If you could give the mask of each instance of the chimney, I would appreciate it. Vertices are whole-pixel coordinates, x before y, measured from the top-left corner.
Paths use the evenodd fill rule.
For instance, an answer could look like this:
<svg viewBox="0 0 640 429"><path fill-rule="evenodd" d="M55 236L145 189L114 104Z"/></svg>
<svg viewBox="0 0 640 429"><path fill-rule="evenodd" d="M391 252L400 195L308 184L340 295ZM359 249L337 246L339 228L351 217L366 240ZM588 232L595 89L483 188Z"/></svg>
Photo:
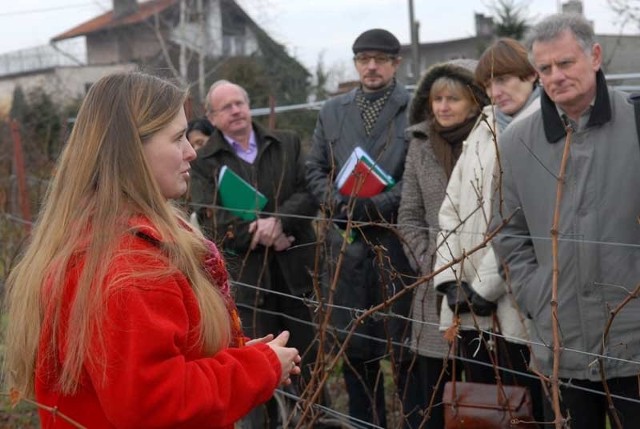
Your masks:
<svg viewBox="0 0 640 429"><path fill-rule="evenodd" d="M476 36L480 37L481 36L490 36L494 35L495 31L495 25L492 17L483 15L482 13L475 13L475 22Z"/></svg>
<svg viewBox="0 0 640 429"><path fill-rule="evenodd" d="M562 5L562 13L572 13L576 14L583 15L583 4L581 0L570 0L563 4Z"/></svg>
<svg viewBox="0 0 640 429"><path fill-rule="evenodd" d="M137 11L138 7L137 0L113 0L113 18L118 19L127 16Z"/></svg>

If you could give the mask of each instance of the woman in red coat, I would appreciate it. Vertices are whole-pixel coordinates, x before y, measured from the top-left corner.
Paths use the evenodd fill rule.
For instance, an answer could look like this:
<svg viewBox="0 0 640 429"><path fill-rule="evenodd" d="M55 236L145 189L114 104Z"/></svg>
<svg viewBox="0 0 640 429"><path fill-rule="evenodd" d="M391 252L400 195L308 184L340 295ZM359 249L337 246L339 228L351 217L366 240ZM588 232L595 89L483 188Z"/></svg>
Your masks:
<svg viewBox="0 0 640 429"><path fill-rule="evenodd" d="M289 376L299 373L297 349L286 347L288 333L245 342L229 288L225 265L214 245L188 226L183 214L170 202L187 192L190 164L196 155L186 138L187 123L183 107L186 93L161 79L138 73L108 75L95 84L86 96L48 192L37 224L22 258L8 279L6 353L5 369L11 389L46 406L55 407L57 413L41 411L42 428L75 427L57 412L88 428L229 428L252 408L270 398L277 386L290 382Z"/></svg>

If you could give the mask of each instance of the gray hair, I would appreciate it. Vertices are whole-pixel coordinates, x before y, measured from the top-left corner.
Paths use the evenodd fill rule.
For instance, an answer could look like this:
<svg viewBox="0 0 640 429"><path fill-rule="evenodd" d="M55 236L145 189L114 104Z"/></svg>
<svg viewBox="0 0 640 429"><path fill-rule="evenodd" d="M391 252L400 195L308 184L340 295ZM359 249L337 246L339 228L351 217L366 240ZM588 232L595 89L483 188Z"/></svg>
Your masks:
<svg viewBox="0 0 640 429"><path fill-rule="evenodd" d="M563 32L568 31L573 34L584 52L588 55L595 44L595 38L592 26L582 15L571 13L560 13L549 16L531 28L528 32L525 38L525 45L529 53L530 60L532 48L534 42L547 42L558 38Z"/></svg>
<svg viewBox="0 0 640 429"><path fill-rule="evenodd" d="M221 79L214 82L210 87L207 93L205 100L205 110L206 114L212 113L213 110L211 104L211 99L210 95L212 94L214 90L221 86L226 85L230 85L234 86L239 89L242 93L244 97L247 104L250 104L249 96L246 90L242 86L225 79Z"/></svg>

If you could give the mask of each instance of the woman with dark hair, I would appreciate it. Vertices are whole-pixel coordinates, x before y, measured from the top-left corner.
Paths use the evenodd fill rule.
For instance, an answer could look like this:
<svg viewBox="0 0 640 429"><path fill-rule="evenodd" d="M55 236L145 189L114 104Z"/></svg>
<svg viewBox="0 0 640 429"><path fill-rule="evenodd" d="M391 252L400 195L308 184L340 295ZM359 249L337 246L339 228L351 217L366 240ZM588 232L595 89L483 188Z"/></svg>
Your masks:
<svg viewBox="0 0 640 429"><path fill-rule="evenodd" d="M39 410L43 428L77 427L66 422L62 415L90 428L229 428L255 406L268 400L279 385L290 383L290 374L300 374L298 350L286 347L288 332L245 343L223 260L215 246L189 225L184 215L172 201L187 192L190 163L196 153L186 139L187 123L183 106L187 93L162 79L139 73L109 74L91 87L77 115L77 121L62 153L31 240L8 279L5 369L9 388L56 411Z"/></svg>
<svg viewBox="0 0 640 429"><path fill-rule="evenodd" d="M193 119L187 123L186 137L190 144L192 145L193 149L197 151L204 146L214 132L215 128L205 116L204 118L199 118ZM189 220L192 225L198 229L201 229L197 219L196 209L190 204L188 209L191 213Z"/></svg>
<svg viewBox="0 0 640 429"><path fill-rule="evenodd" d="M537 74L528 60L525 48L516 40L504 38L498 40L482 54L475 72L476 81L485 88L494 105L485 107L482 116L468 137L447 186L447 195L439 211L439 224L442 231L438 238L438 248L435 269L439 269L484 242L491 216L491 201L501 182L493 176L496 163L496 139L508 125L539 108L539 89L536 84ZM453 325L454 319L458 319L461 342L470 346L459 350L466 359L485 363L466 366L467 374L473 382L495 383L496 375L490 355L497 356L499 366L520 373L504 372L500 376L503 383L527 386L531 391L536 421L543 421L540 381L526 375L529 356L529 349L525 342L528 338L525 315L520 314L504 280L499 273L499 266L490 243L485 247L468 256L461 262L435 276L434 286L446 296L449 302L457 302L456 306L442 306L440 321L443 330Z"/></svg>
<svg viewBox="0 0 640 429"><path fill-rule="evenodd" d="M198 118L190 121L189 120L186 135L187 139L191 144L195 150L199 149L207 142L214 131L214 127L207 118Z"/></svg>
<svg viewBox="0 0 640 429"><path fill-rule="evenodd" d="M414 268L424 276L431 274L436 255L436 233L438 229L438 212L445 197L445 190L455 164L463 149L463 143L477 122L482 108L489 102L482 88L475 83L473 72L476 64L474 60L455 60L450 62L436 65L429 69L419 83L410 109L408 135L411 140L406 159L398 221L400 231L405 241L405 252ZM412 331L412 344L415 355L407 391L402 393L406 425L410 428L444 428L442 393L446 377L441 380L442 373L446 366L449 347L439 329L440 300L430 281L416 287L412 309L413 326ZM422 420L426 420L426 425L421 425Z"/></svg>
<svg viewBox="0 0 640 429"><path fill-rule="evenodd" d="M485 89L495 108L487 108L487 113L491 112L495 114L498 129L501 133L517 116L521 118L539 107L539 97L540 89L537 84L538 80L537 73L529 61L525 47L516 40L509 38L500 38L486 50L479 59L475 74L477 82Z"/></svg>

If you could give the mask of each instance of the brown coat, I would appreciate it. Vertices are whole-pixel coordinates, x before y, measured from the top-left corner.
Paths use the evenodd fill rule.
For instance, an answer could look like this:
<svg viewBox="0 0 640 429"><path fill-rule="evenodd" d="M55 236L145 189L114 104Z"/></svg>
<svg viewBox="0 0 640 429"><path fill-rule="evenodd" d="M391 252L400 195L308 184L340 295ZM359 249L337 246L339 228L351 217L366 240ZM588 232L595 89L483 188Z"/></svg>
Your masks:
<svg viewBox="0 0 640 429"><path fill-rule="evenodd" d="M411 264L423 275L431 274L436 258L436 239L439 228L438 214L445 197L448 180L443 167L435 154L429 134L429 125L434 118L428 101L431 87L438 78L445 77L455 79L470 88L476 102L482 107L488 103L487 94L474 82L473 71L476 62L472 60L455 60L450 62L435 65L426 72L419 83L410 110L409 119L412 126L406 129L410 143L406 159L401 200L398 216L399 229L404 239L404 248ZM412 332L412 346L419 355L439 358L446 355L449 348L439 328L439 305L441 301L431 281L420 284L415 291L412 308L413 327Z"/></svg>

